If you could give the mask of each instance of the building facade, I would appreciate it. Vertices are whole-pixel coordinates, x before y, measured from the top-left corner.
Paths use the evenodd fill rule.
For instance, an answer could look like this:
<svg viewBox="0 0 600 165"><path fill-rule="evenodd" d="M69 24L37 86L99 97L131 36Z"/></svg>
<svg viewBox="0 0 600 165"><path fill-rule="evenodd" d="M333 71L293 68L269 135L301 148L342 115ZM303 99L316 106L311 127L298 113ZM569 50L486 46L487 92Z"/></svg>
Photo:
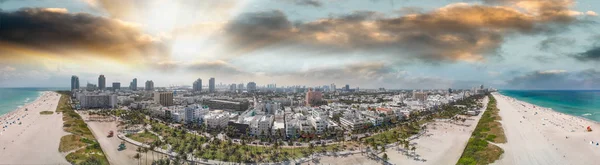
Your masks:
<svg viewBox="0 0 600 165"><path fill-rule="evenodd" d="M98 89L103 90L107 89L106 88L106 80L104 75L100 75L98 79Z"/></svg>
<svg viewBox="0 0 600 165"><path fill-rule="evenodd" d="M154 84L152 80L148 80L147 82L146 80L145 86L145 90L148 91L153 91L154 89Z"/></svg>
<svg viewBox="0 0 600 165"><path fill-rule="evenodd" d="M163 106L170 106L174 105L173 98L173 93L171 92L154 92L154 101L158 104L162 105Z"/></svg>
<svg viewBox="0 0 600 165"><path fill-rule="evenodd" d="M137 78L134 78L130 84L130 90L135 91L137 90Z"/></svg>
<svg viewBox="0 0 600 165"><path fill-rule="evenodd" d="M117 105L118 100L116 95L88 95L82 94L77 96L77 98L79 101L80 108L86 109L101 108L115 108Z"/></svg>
<svg viewBox="0 0 600 165"><path fill-rule="evenodd" d="M313 106L319 104L322 100L322 93L319 91L313 91L313 89L311 88L309 88L307 94L306 92L305 102L307 106Z"/></svg>
<svg viewBox="0 0 600 165"><path fill-rule="evenodd" d="M120 90L120 83L118 82L113 82L112 85L112 90L115 91L116 91Z"/></svg>
<svg viewBox="0 0 600 165"><path fill-rule="evenodd" d="M215 78L210 78L209 81L209 92L211 93L215 92Z"/></svg>
<svg viewBox="0 0 600 165"><path fill-rule="evenodd" d="M256 83L254 82L249 82L246 87L247 87L247 92L255 92L256 90Z"/></svg>
<svg viewBox="0 0 600 165"><path fill-rule="evenodd" d="M71 78L71 89L72 91L80 88L79 81L79 80L78 76L73 75Z"/></svg>
<svg viewBox="0 0 600 165"><path fill-rule="evenodd" d="M195 82L194 80L193 87L193 91L196 92L201 92L202 90L202 79L198 78Z"/></svg>

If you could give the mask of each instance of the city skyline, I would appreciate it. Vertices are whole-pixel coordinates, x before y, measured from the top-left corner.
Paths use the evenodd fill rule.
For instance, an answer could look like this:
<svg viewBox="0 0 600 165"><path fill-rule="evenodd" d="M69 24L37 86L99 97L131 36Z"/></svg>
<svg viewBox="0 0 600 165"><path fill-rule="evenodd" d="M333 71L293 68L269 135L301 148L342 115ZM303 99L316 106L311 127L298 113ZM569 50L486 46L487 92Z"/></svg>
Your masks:
<svg viewBox="0 0 600 165"><path fill-rule="evenodd" d="M444 1L424 0L388 0L309 1L305 0L207 1L129 1L114 5L115 0L68 0L63 3L28 0L1 0L0 20L2 24L0 43L0 87L68 87L67 80L76 74L81 84L97 82L99 74L107 75L106 82L128 83L134 78L154 81L155 86L188 85L199 77L206 79L214 77L224 84L253 82L263 84L320 86L333 83L363 88L424 89L466 88L482 84L504 89L598 89L600 85L600 32L597 28L600 1L588 0L453 0Z"/></svg>

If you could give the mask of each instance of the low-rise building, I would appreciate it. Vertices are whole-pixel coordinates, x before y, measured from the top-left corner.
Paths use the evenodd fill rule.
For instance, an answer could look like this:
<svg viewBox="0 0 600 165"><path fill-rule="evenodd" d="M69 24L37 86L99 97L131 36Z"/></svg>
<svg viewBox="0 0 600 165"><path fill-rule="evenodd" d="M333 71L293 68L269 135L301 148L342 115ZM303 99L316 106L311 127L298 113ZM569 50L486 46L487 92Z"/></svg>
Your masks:
<svg viewBox="0 0 600 165"><path fill-rule="evenodd" d="M224 112L221 110L217 110L215 111L211 111L207 114L204 117L204 122L208 128L214 128L212 129L221 128L226 128L229 120L229 113L225 112Z"/></svg>

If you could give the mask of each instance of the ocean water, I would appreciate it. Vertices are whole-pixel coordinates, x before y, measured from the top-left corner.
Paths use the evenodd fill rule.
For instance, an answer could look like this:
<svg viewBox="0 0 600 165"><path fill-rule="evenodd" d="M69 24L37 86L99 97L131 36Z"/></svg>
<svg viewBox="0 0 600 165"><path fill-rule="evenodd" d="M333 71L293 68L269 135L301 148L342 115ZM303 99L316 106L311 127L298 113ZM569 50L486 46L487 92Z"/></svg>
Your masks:
<svg viewBox="0 0 600 165"><path fill-rule="evenodd" d="M40 96L43 91L69 90L66 88L0 88L0 115L13 111L22 106L26 104L34 101Z"/></svg>
<svg viewBox="0 0 600 165"><path fill-rule="evenodd" d="M506 96L512 97L516 99L547 108L551 108L556 111L563 113L581 117L600 122L600 90L588 90L584 91L566 90L503 90L499 92Z"/></svg>

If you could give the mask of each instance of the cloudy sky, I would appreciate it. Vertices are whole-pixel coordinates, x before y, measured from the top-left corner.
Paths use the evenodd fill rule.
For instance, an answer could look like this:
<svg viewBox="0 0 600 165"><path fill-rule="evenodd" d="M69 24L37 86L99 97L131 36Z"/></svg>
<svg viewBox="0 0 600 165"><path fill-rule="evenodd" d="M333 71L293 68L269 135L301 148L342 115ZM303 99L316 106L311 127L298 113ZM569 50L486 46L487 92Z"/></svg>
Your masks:
<svg viewBox="0 0 600 165"><path fill-rule="evenodd" d="M278 86L293 85L317 86L334 83L340 86L350 83L351 87L370 88L381 87L399 89L432 88L468 88L480 84L505 89L600 89L600 34L599 23L600 1L596 0L337 0L106 0L0 0L0 87L68 87L71 75L79 75L82 86L85 82L97 83L98 74L104 74L109 84L117 81L127 85L135 77L141 82L152 79L157 86L190 85L195 79L215 77L218 83L245 83L253 80L259 85L276 82Z"/></svg>

